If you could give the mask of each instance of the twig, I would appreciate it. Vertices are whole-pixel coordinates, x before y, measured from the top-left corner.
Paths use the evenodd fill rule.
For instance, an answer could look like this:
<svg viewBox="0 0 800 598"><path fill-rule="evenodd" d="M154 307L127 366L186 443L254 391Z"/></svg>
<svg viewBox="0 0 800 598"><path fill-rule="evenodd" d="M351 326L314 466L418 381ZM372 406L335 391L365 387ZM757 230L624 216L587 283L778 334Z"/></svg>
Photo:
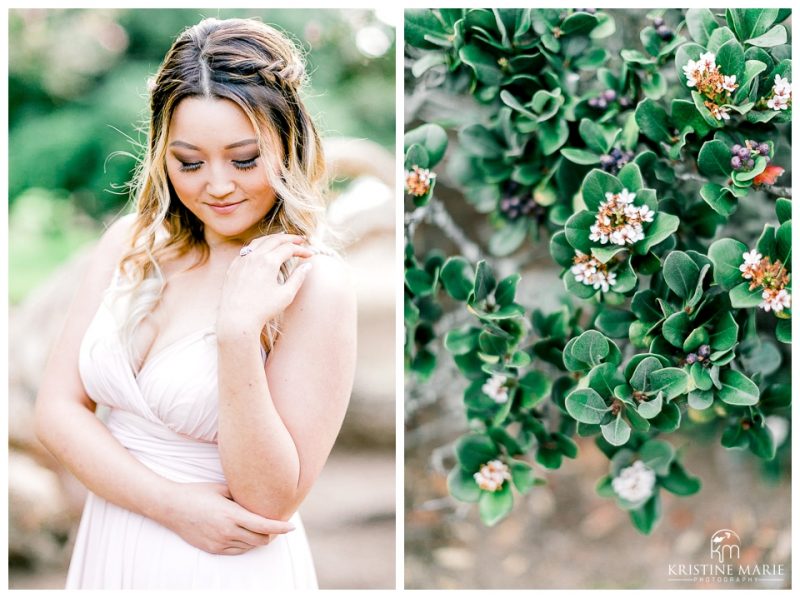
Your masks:
<svg viewBox="0 0 800 598"><path fill-rule="evenodd" d="M772 185L761 185L760 189L766 193L772 195L776 197L785 197L791 199L792 195L792 187L783 187Z"/></svg>
<svg viewBox="0 0 800 598"><path fill-rule="evenodd" d="M482 253L478 245L471 241L460 227L455 223L450 215L444 207L439 201L432 199L429 205L431 214L432 223L442 230L458 247L461 254L470 262L477 262L481 257Z"/></svg>

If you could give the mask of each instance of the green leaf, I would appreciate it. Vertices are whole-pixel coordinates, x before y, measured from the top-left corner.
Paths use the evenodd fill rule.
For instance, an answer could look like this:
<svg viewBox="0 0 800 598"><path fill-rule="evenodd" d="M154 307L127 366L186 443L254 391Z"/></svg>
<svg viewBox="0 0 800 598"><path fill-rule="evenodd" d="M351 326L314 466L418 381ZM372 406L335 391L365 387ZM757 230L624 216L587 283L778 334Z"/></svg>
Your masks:
<svg viewBox="0 0 800 598"><path fill-rule="evenodd" d="M716 241L709 247L708 256L714 264L714 281L726 290L729 290L743 281L742 274L738 267L743 263L743 254L748 251L747 247L739 241L725 238Z"/></svg>
<svg viewBox="0 0 800 598"><path fill-rule="evenodd" d="M523 461L515 460L511 460L510 465L512 480L518 491L523 494L527 493L530 489L536 485L538 481L531 465Z"/></svg>
<svg viewBox="0 0 800 598"><path fill-rule="evenodd" d="M752 427L748 432L748 437L750 449L756 456L766 460L772 460L775 456L776 448L772 434L766 425Z"/></svg>
<svg viewBox="0 0 800 598"><path fill-rule="evenodd" d="M743 282L729 291L729 295L732 308L748 308L757 307L762 301L762 290L758 288L750 290L748 282Z"/></svg>
<svg viewBox="0 0 800 598"><path fill-rule="evenodd" d="M578 422L589 424L599 424L610 409L606 404L602 397L594 390L590 388L586 388L573 391L567 396L565 401L567 412Z"/></svg>
<svg viewBox="0 0 800 598"><path fill-rule="evenodd" d="M661 369L650 374L649 378L650 390L659 390L663 392L665 401L669 401L687 392L689 381L689 375L681 368L670 367Z"/></svg>
<svg viewBox="0 0 800 598"><path fill-rule="evenodd" d="M629 440L631 432L631 428L627 421L621 418L623 413L619 412L615 419L605 425L601 425L601 431L603 436L608 442L614 446L619 446L623 445Z"/></svg>
<svg viewBox="0 0 800 598"><path fill-rule="evenodd" d="M614 193L618 193L622 191L622 186L619 180L615 177L599 169L593 169L584 179L582 189L582 196L587 209L591 212L597 212L600 204L606 200L605 194L608 192ZM590 225L594 223L595 216L592 214Z"/></svg>
<svg viewBox="0 0 800 598"><path fill-rule="evenodd" d="M444 345L447 350L455 355L467 353L477 347L480 330L473 327L457 329L448 331L444 338Z"/></svg>
<svg viewBox="0 0 800 598"><path fill-rule="evenodd" d="M749 378L740 372L729 368L724 368L720 373L720 381L722 385L718 392L718 395L722 401L728 404L738 406L749 406L754 405L758 402L760 393L758 386Z"/></svg>
<svg viewBox="0 0 800 598"><path fill-rule="evenodd" d="M791 344L792 340L792 334L791 319L781 319L777 322L775 331L776 339L779 341L786 344Z"/></svg>
<svg viewBox="0 0 800 598"><path fill-rule="evenodd" d="M445 289L450 296L459 301L466 301L473 289L473 275L471 266L465 259L459 256L454 256L447 259L440 272L440 279Z"/></svg>
<svg viewBox="0 0 800 598"><path fill-rule="evenodd" d="M574 248L586 254L590 254L592 247L592 243L589 239L590 232L590 228L595 222L596 216L589 211L583 210L570 217L565 226L564 230L567 242Z"/></svg>
<svg viewBox="0 0 800 598"><path fill-rule="evenodd" d="M700 190L700 194L703 199L714 211L723 216L728 217L734 212L738 205L738 201L729 189L718 184L710 182L703 185Z"/></svg>
<svg viewBox="0 0 800 598"><path fill-rule="evenodd" d="M734 40L730 40L721 46L716 55L716 61L721 73L735 76L737 81L741 81L743 77L745 64L744 49L738 41Z"/></svg>
<svg viewBox="0 0 800 598"><path fill-rule="evenodd" d="M569 136L569 128L567 122L560 118L554 118L539 124L538 130L538 139L542 153L546 156L553 154L561 148L567 140Z"/></svg>
<svg viewBox="0 0 800 598"><path fill-rule="evenodd" d="M697 265L686 253L679 251L672 251L667 257L663 265L663 273L666 284L676 295L682 299L687 299L694 293L699 276L700 271Z"/></svg>
<svg viewBox="0 0 800 598"><path fill-rule="evenodd" d="M649 421L653 427L662 432L672 432L679 428L681 417L681 411L677 404L678 403L665 403L659 415Z"/></svg>
<svg viewBox="0 0 800 598"><path fill-rule="evenodd" d="M712 406L714 398L714 394L713 390L703 390L695 389L690 392L688 396L688 404L690 408L701 411L706 409Z"/></svg>
<svg viewBox="0 0 800 598"><path fill-rule="evenodd" d="M695 9L695 7L687 10L685 17L686 22L689 33L693 40L702 45L706 44L711 33L715 29L719 26L711 11L706 8Z"/></svg>
<svg viewBox="0 0 800 598"><path fill-rule="evenodd" d="M505 148L499 143L494 133L485 127L479 124L473 124L467 126L460 130L458 135L461 145L468 149L469 153L475 155L486 158L493 158L498 157L503 153Z"/></svg>
<svg viewBox="0 0 800 598"><path fill-rule="evenodd" d="M638 253L645 254L658 244L665 240L678 229L680 221L677 216L662 212L657 212L652 222L646 232L645 239L633 245Z"/></svg>
<svg viewBox="0 0 800 598"><path fill-rule="evenodd" d="M729 147L725 142L716 139L704 143L698 156L698 166L701 172L709 176L713 176L717 175L728 176L731 171L731 152Z"/></svg>
<svg viewBox="0 0 800 598"><path fill-rule="evenodd" d="M572 348L572 352L573 356L583 362L593 366L598 365L610 352L609 342L604 335L596 331L588 330L581 334L576 340Z"/></svg>
<svg viewBox="0 0 800 598"><path fill-rule="evenodd" d="M465 502L478 502L481 495L481 490L475 481L472 473L464 470L459 464L451 471L447 479L448 492L457 500Z"/></svg>
<svg viewBox="0 0 800 598"><path fill-rule="evenodd" d="M671 130L667 113L661 105L651 99L645 99L636 107L635 114L636 121L642 133L651 140L657 142L668 142L672 137Z"/></svg>
<svg viewBox="0 0 800 598"><path fill-rule="evenodd" d="M620 133L620 129L610 129L598 124L592 120L585 118L581 120L579 127L579 134L586 144L587 148L593 152L601 154L607 154L610 150L614 142Z"/></svg>
<svg viewBox="0 0 800 598"><path fill-rule="evenodd" d="M592 165L600 162L600 156L592 152L585 150L573 148L561 148L560 153L571 162L581 165Z"/></svg>
<svg viewBox="0 0 800 598"><path fill-rule="evenodd" d="M630 324L636 319L633 313L626 310L605 310L599 314L595 320L595 327L601 332L611 338L626 338Z"/></svg>
<svg viewBox="0 0 800 598"><path fill-rule="evenodd" d="M523 105L515 96L506 90L502 90L500 93L500 98L502 102L514 110L532 120L538 120L538 115L534 113Z"/></svg>
<svg viewBox="0 0 800 598"><path fill-rule="evenodd" d="M425 167L431 168L440 162L444 155L447 147L448 141L447 135L444 129L439 125L432 123L428 123L423 125L408 132L404 136L404 147L406 152L413 143L422 147L428 152L429 162Z"/></svg>
<svg viewBox="0 0 800 598"><path fill-rule="evenodd" d="M676 460L671 463L667 476L659 478L659 485L669 492L679 496L687 496L697 493L701 488L701 481L697 478L689 475L685 470L681 463Z"/></svg>
<svg viewBox="0 0 800 598"><path fill-rule="evenodd" d="M405 12L405 40L411 46L426 49L437 49L439 46L425 39L427 35L439 35L442 39L446 39L446 34L440 22L430 9L410 9Z"/></svg>
<svg viewBox="0 0 800 598"><path fill-rule="evenodd" d="M487 526L493 526L503 519L511 512L513 505L513 496L510 485L506 482L499 491L493 492L483 491L479 500L479 512L481 520Z"/></svg>
<svg viewBox="0 0 800 598"><path fill-rule="evenodd" d="M433 277L427 272L418 268L408 268L405 273L405 284L414 295L417 296L429 295L432 291Z"/></svg>
<svg viewBox="0 0 800 598"><path fill-rule="evenodd" d="M707 329L703 326L699 326L692 331L686 338L682 347L683 351L687 352L696 351L700 346L708 343L710 339Z"/></svg>
<svg viewBox="0 0 800 598"><path fill-rule="evenodd" d="M776 25L771 29L758 37L752 38L746 41L749 45L766 48L778 46L786 43L788 38L786 29L781 25Z"/></svg>
<svg viewBox="0 0 800 598"><path fill-rule="evenodd" d="M778 198L776 201L776 214L778 218L779 223L783 224L792 218L792 203L791 199L783 198Z"/></svg>
<svg viewBox="0 0 800 598"><path fill-rule="evenodd" d="M648 380L651 373L655 371L664 368L662 364L656 357L648 356L641 360L636 367L630 379L630 385L637 391L642 391L651 390L648 386Z"/></svg>
<svg viewBox="0 0 800 598"><path fill-rule="evenodd" d="M513 274L500 281L495 291L495 298L497 305L504 306L513 303L517 286L521 278L521 274Z"/></svg>
<svg viewBox="0 0 800 598"><path fill-rule="evenodd" d="M415 144L411 144L405 152L404 163L404 168L407 170L411 170L414 166L418 166L421 168L427 168L430 161L427 151L421 145Z"/></svg>
<svg viewBox="0 0 800 598"><path fill-rule="evenodd" d="M456 456L459 462L464 469L469 472L478 472L481 466L496 458L499 452L497 446L491 438L484 434L468 434L460 438L456 443L455 450Z"/></svg>
<svg viewBox="0 0 800 598"><path fill-rule="evenodd" d="M762 156L758 156L755 161L754 166L750 171L738 171L733 173L732 177L734 182L743 185L748 183L764 171L767 165L766 158Z"/></svg>
<svg viewBox="0 0 800 598"><path fill-rule="evenodd" d="M642 417L649 420L658 416L663 408L663 393L659 392L656 396L656 398L639 404L637 409L638 414Z"/></svg>
<svg viewBox="0 0 800 598"><path fill-rule="evenodd" d="M727 311L721 315L709 337L709 344L714 351L726 351L732 348L736 344L738 337L739 327L731 313Z"/></svg>
<svg viewBox="0 0 800 598"><path fill-rule="evenodd" d="M490 293L495 289L496 281L490 268L484 260L480 260L477 265L476 274L474 284L474 300L476 303L482 301L487 298Z"/></svg>
<svg viewBox="0 0 800 598"><path fill-rule="evenodd" d="M778 16L778 8L755 8L753 9L727 9L726 14L738 39L743 40L747 40L761 35L768 31L775 22Z"/></svg>
<svg viewBox="0 0 800 598"><path fill-rule="evenodd" d="M682 348L685 340L689 333L691 324L689 316L683 311L679 311L669 316L664 322L662 326L662 335L669 343L678 348Z"/></svg>
<svg viewBox="0 0 800 598"><path fill-rule="evenodd" d="M529 220L522 218L514 222L506 225L493 233L489 240L488 246L491 254L497 256L505 256L509 255L519 248L523 243L527 236L529 228Z"/></svg>
<svg viewBox="0 0 800 598"><path fill-rule="evenodd" d="M498 86L502 81L502 73L494 56L475 45L466 45L460 49L459 56L462 61L473 69L477 80L489 86Z"/></svg>
<svg viewBox="0 0 800 598"><path fill-rule="evenodd" d="M645 465L656 472L660 476L664 476L668 475L671 465L675 458L675 450L672 445L665 441L661 440L649 440L640 448L639 455Z"/></svg>

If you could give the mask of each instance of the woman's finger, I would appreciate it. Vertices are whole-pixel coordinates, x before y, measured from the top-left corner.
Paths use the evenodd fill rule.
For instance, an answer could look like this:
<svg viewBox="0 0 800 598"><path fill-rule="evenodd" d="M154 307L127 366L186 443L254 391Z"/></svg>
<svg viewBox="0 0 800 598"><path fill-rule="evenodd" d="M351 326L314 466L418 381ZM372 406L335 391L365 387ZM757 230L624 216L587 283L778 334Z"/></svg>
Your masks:
<svg viewBox="0 0 800 598"><path fill-rule="evenodd" d="M284 534L292 531L296 528L292 523L278 520L267 519L240 507L234 519L237 525L258 534L270 535L271 534Z"/></svg>
<svg viewBox="0 0 800 598"><path fill-rule="evenodd" d="M271 541L272 535L268 534L257 533L247 529L246 527L239 526L237 532L238 535L237 540L251 546L261 546L266 545Z"/></svg>
<svg viewBox="0 0 800 598"><path fill-rule="evenodd" d="M268 251L280 244L284 243L303 244L307 242L306 238L300 235L297 235L285 233L279 233L277 234L267 235L253 239L246 245L250 247L254 250L263 250Z"/></svg>
<svg viewBox="0 0 800 598"><path fill-rule="evenodd" d="M290 302L293 300L303 283L308 273L312 268L312 264L309 262L305 262L297 267L291 274L285 282L283 286L284 292L288 294L290 298Z"/></svg>
<svg viewBox="0 0 800 598"><path fill-rule="evenodd" d="M265 259L280 266L289 260L295 257L305 258L309 258L316 254L309 248L288 243L284 243L274 248L267 253L263 254Z"/></svg>

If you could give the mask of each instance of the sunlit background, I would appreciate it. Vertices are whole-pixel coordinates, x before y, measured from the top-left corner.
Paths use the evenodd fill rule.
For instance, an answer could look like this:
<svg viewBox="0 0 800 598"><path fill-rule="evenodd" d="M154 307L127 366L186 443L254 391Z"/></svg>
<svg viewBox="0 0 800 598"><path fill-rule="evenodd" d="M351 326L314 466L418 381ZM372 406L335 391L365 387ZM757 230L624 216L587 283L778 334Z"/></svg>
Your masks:
<svg viewBox="0 0 800 598"><path fill-rule="evenodd" d="M331 220L346 232L344 253L353 271L359 304L358 361L354 391L342 433L322 475L301 509L322 588L393 588L395 583L394 400L394 234L395 26L388 12L364 10L10 10L9 15L9 347L9 587L13 588L62 588L85 491L44 449L33 434L33 405L47 353L84 269L86 255L110 222L127 209L127 186L144 142L147 117L147 81L180 31L206 17L256 17L285 31L306 51L310 83L305 100L324 137L335 180L330 209Z"/></svg>

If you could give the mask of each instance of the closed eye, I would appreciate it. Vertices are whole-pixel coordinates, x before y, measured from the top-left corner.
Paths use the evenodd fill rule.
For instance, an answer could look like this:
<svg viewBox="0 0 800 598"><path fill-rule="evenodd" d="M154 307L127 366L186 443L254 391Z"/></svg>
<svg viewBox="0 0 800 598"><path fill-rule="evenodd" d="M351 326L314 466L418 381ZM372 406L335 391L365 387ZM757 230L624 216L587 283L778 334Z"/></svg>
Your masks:
<svg viewBox="0 0 800 598"><path fill-rule="evenodd" d="M257 155L252 158L247 160L233 160L233 163L236 168L240 170L248 170L254 168L258 159L259 155Z"/></svg>
<svg viewBox="0 0 800 598"><path fill-rule="evenodd" d="M182 172L190 172L199 169L202 164L200 161L196 162L185 162L179 160L181 165L179 169Z"/></svg>

